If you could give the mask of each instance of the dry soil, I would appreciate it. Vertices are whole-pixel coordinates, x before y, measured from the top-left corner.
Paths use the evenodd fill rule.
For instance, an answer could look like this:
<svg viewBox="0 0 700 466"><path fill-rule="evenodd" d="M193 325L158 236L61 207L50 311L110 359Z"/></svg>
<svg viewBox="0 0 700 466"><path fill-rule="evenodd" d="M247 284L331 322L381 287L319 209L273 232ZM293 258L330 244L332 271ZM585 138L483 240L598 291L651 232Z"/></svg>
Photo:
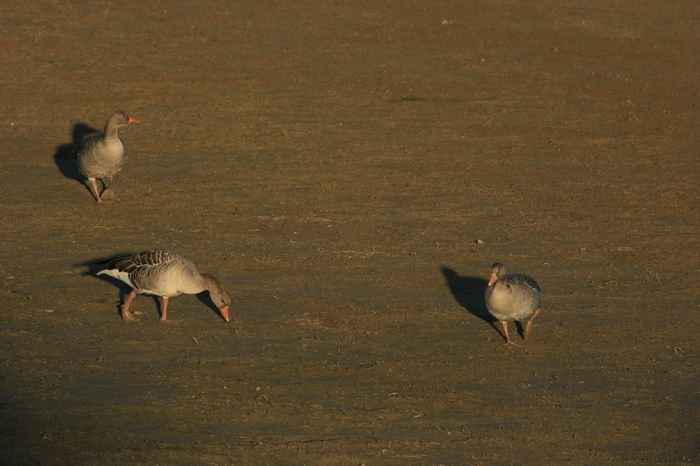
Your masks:
<svg viewBox="0 0 700 466"><path fill-rule="evenodd" d="M388 464L679 464L699 462L699 163L700 1L655 1L289 1L111 2L10 0L0 3L0 348L0 445L3 464L149 465L160 464ZM142 322L126 325L118 315L125 289L93 276L99 258L156 247L173 248L221 279L232 296L237 320L226 325L204 297L182 296L171 300L168 323L159 323L156 301L142 296L136 303ZM529 340L506 348L483 307L484 281L494 260L535 277L543 289L544 306ZM81 135L98 128L119 108L143 120L121 132L131 154L108 202L98 205L70 162Z"/></svg>

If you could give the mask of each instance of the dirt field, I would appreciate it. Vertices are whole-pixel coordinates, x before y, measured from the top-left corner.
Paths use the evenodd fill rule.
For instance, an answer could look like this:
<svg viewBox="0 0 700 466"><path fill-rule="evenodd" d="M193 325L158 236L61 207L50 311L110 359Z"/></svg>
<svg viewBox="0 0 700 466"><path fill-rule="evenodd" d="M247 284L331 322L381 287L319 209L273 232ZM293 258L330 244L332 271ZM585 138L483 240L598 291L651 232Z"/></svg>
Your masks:
<svg viewBox="0 0 700 466"><path fill-rule="evenodd" d="M421 464L683 464L700 462L699 225L700 2L568 1L305 2L244 0L239 2L1 2L0 7L0 197L0 344L0 441L2 464L151 465L229 464L390 465ZM173 249L220 278L231 295L237 321L226 324L201 298L185 295L171 300L168 323L159 323L156 301L144 296L135 301L142 322L125 325L118 313L125 290L92 274L97 259L156 247ZM491 263L498 260L537 279L543 290L543 309L529 340L507 348L484 310L483 291ZM69 163L73 145L87 129L98 128L119 108L143 121L120 132L130 150L128 165L115 182L115 198L99 206Z"/></svg>

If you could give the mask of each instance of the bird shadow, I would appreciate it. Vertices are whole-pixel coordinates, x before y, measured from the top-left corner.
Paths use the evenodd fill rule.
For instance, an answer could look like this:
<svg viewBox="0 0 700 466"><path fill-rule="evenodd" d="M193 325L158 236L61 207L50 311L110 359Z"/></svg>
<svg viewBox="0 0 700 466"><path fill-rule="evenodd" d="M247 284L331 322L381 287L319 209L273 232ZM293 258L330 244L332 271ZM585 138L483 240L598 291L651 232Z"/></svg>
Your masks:
<svg viewBox="0 0 700 466"><path fill-rule="evenodd" d="M221 313L219 309L214 303L207 291L204 291L196 295L197 299L203 304L213 311L217 316L217 317L222 318Z"/></svg>
<svg viewBox="0 0 700 466"><path fill-rule="evenodd" d="M84 123L78 123L73 126L72 133L72 141L61 145L57 146L54 156L54 161L56 166L63 176L76 181L83 185L90 192L89 186L85 183L84 177L79 173L76 162L76 157L84 138L90 134L99 133L97 129Z"/></svg>
<svg viewBox="0 0 700 466"><path fill-rule="evenodd" d="M489 312L485 304L485 292L488 284L487 280L479 277L467 276L460 276L456 271L451 268L446 266L442 266L441 271L447 285L456 301L460 305L467 311L487 323L500 334L504 336L500 330L496 325L497 320Z"/></svg>

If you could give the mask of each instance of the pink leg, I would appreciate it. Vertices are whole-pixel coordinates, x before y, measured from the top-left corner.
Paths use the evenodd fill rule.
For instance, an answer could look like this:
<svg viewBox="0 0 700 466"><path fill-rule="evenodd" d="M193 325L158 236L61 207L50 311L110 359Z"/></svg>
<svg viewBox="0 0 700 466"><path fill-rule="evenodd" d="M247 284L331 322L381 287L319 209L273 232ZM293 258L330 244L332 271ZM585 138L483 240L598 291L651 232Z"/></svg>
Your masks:
<svg viewBox="0 0 700 466"><path fill-rule="evenodd" d="M111 189L113 181L113 176L109 176L108 179L109 180L108 184L105 189L103 193L102 192L102 197L107 197L107 196L111 197Z"/></svg>
<svg viewBox="0 0 700 466"><path fill-rule="evenodd" d="M162 297L161 302L161 314L160 321L162 322L166 321L167 317L167 315L168 297Z"/></svg>
<svg viewBox="0 0 700 466"><path fill-rule="evenodd" d="M508 322L504 321L501 321L502 330L504 335L506 339L506 341L505 345L515 345L515 343L510 340L508 328Z"/></svg>
<svg viewBox="0 0 700 466"><path fill-rule="evenodd" d="M125 302L122 307L122 316L124 321L128 322L138 320L130 310L131 305L136 298L138 293L134 289L127 298Z"/></svg>
<svg viewBox="0 0 700 466"><path fill-rule="evenodd" d="M102 202L100 194L98 190L96 181L95 179L91 179L90 181L92 188L93 192L98 203Z"/></svg>
<svg viewBox="0 0 700 466"><path fill-rule="evenodd" d="M539 308L534 311L534 312L532 316L528 321L526 324L523 337L525 339L527 338L530 332L531 326L534 319L538 316L540 312L540 308Z"/></svg>

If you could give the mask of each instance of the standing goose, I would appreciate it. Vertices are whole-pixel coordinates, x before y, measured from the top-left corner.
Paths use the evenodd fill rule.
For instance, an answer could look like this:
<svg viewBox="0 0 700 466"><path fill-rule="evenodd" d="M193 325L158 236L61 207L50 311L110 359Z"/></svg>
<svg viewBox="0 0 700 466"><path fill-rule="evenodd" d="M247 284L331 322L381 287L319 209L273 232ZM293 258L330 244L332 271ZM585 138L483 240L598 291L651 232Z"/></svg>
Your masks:
<svg viewBox="0 0 700 466"><path fill-rule="evenodd" d="M505 266L500 263L493 263L492 269L485 295L486 306L491 314L500 321L507 345L514 344L509 337L508 322L514 320L522 323L527 320L524 330L523 339L527 338L531 328L532 322L540 313L541 297L541 291L539 286L533 278L522 274L507 274Z"/></svg>
<svg viewBox="0 0 700 466"><path fill-rule="evenodd" d="M158 249L127 256L117 257L108 262L107 268L100 271L96 275L106 275L116 278L130 286L133 290L124 303L122 309L122 316L125 321L137 320L130 309L138 294L148 294L160 296L162 300L160 321L166 321L168 302L169 298L182 294L197 294L208 291L213 302L219 309L224 320L229 323L229 306L232 300L216 278L211 275L199 272L193 263L180 255L163 249Z"/></svg>
<svg viewBox="0 0 700 466"><path fill-rule="evenodd" d="M129 116L121 111L117 111L110 117L105 126L104 133L91 134L83 139L81 148L77 154L77 165L79 172L89 180L95 197L98 203L102 202L102 197L109 191L114 177L122 168L126 160L126 148L118 134L118 129L133 123L140 123L139 119ZM100 178L105 189L103 193L98 192L96 179ZM109 181L108 185L105 180Z"/></svg>

